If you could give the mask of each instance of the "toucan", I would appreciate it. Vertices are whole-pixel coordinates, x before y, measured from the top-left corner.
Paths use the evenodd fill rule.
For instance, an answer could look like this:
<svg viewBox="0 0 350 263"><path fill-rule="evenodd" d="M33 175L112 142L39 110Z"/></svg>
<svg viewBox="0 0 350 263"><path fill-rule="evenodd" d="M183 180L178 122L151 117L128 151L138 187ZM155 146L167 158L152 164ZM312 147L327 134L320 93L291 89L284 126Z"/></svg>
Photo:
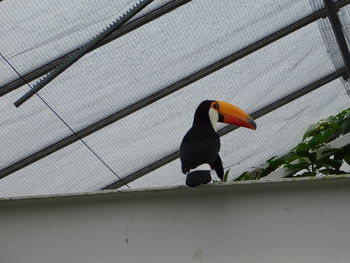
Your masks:
<svg viewBox="0 0 350 263"><path fill-rule="evenodd" d="M220 139L217 133L217 123L222 122L228 124L239 126L255 130L257 125L254 121L248 114L238 107L223 101L204 100L196 109L192 126L183 138L180 148L180 159L183 173L187 175L186 180L186 185L193 187L201 184L205 184L211 181L210 173L213 168L218 176L222 181L224 174L222 162L219 154L220 148Z"/></svg>

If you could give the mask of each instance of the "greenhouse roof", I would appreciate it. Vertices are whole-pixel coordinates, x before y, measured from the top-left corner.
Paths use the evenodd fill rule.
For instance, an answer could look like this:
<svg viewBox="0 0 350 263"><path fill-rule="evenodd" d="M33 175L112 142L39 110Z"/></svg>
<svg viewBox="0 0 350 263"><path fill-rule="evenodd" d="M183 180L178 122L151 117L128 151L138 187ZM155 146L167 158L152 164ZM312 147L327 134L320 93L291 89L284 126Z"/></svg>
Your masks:
<svg viewBox="0 0 350 263"><path fill-rule="evenodd" d="M220 125L221 155L225 169L230 169L232 178L276 155L282 155L298 143L309 125L349 107L350 85L346 79L348 56L347 44L350 40L350 0L334 1L342 27L336 27L330 22L331 12L321 0L273 1L224 0L220 1L156 0L149 5L87 54L78 60L19 107L13 104L43 76L86 43L136 3L130 0L72 1L6 0L0 2L0 109L2 113L0 117L0 197L82 192L121 187L133 188L184 185L185 177L181 171L178 151L182 138L192 124L194 111L200 102L206 99L223 100L241 107L255 118L258 127L256 131L228 126Z"/></svg>

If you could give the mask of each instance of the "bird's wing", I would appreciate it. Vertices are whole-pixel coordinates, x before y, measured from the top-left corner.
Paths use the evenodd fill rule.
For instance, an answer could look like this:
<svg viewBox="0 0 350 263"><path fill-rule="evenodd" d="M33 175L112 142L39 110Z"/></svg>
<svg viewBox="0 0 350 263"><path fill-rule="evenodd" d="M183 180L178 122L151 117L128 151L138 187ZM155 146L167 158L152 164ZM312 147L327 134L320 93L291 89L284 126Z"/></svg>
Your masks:
<svg viewBox="0 0 350 263"><path fill-rule="evenodd" d="M189 153L189 149L191 148L191 143L189 143L186 139L186 135L182 142L180 148L180 158L182 171L185 175L186 174L190 171L191 167L190 163L191 157Z"/></svg>
<svg viewBox="0 0 350 263"><path fill-rule="evenodd" d="M213 131L198 130L190 129L184 137L182 142L180 146L180 158L182 167L182 171L184 174L188 173L192 169L194 169L200 165L206 163L211 165L215 160L220 149L220 141L218 135Z"/></svg>
<svg viewBox="0 0 350 263"><path fill-rule="evenodd" d="M217 154L217 158L216 159L212 165L212 169L214 169L216 173L221 180L223 179L224 173L222 162L219 154Z"/></svg>

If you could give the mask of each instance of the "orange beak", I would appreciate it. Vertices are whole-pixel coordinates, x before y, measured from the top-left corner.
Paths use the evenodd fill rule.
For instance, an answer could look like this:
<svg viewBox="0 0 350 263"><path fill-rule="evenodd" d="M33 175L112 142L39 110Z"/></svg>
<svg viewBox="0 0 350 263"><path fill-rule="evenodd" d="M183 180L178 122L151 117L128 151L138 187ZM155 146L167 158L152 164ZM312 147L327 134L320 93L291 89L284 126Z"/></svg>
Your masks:
<svg viewBox="0 0 350 263"><path fill-rule="evenodd" d="M255 130L256 130L256 124L254 121L248 114L238 107L226 102L221 101L217 101L212 103L211 107L217 110L219 114L219 122L223 122L228 124L240 126Z"/></svg>

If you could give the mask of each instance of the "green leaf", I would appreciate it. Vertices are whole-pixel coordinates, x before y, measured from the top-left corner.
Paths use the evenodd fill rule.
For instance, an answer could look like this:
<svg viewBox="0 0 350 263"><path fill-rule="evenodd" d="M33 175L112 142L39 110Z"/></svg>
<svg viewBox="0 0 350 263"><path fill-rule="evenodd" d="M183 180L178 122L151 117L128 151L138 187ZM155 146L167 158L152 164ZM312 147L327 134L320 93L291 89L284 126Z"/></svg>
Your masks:
<svg viewBox="0 0 350 263"><path fill-rule="evenodd" d="M294 152L290 152L292 153L289 153L285 159L286 163L290 163L296 160L297 160L297 156Z"/></svg>
<svg viewBox="0 0 350 263"><path fill-rule="evenodd" d="M307 162L303 161L295 164L287 164L286 167L290 169L295 169L300 170L305 169L309 170L309 168L310 164Z"/></svg>
<svg viewBox="0 0 350 263"><path fill-rule="evenodd" d="M350 165L350 154L346 154L344 157L344 161L349 165Z"/></svg>
<svg viewBox="0 0 350 263"><path fill-rule="evenodd" d="M337 172L336 170L337 174L347 174L349 173L342 170L337 170Z"/></svg>
<svg viewBox="0 0 350 263"><path fill-rule="evenodd" d="M225 173L223 177L222 182L227 182L228 177L230 170L229 168Z"/></svg>
<svg viewBox="0 0 350 263"><path fill-rule="evenodd" d="M315 152L311 152L308 158L309 158L312 163L315 163L317 158L317 153Z"/></svg>
<svg viewBox="0 0 350 263"><path fill-rule="evenodd" d="M310 166L312 162L308 159L310 158L304 157L299 157L298 156L297 161L302 162L308 163Z"/></svg>
<svg viewBox="0 0 350 263"><path fill-rule="evenodd" d="M342 149L334 148L330 148L332 149L328 149L326 150L321 152L321 154L328 154L332 155L336 153L343 152L343 151Z"/></svg>
<svg viewBox="0 0 350 263"><path fill-rule="evenodd" d="M350 132L350 118L348 118L344 120L341 125L342 130L342 134L345 134Z"/></svg>
<svg viewBox="0 0 350 263"><path fill-rule="evenodd" d="M337 117L332 116L328 118L320 121L314 125L312 125L304 135L303 138L303 142L310 146L312 149L316 149L323 145L324 144L334 139L341 134L342 130L341 126L338 122L338 121Z"/></svg>
<svg viewBox="0 0 350 263"><path fill-rule="evenodd" d="M338 160L342 162L343 162L344 158L344 157L346 154L347 153L343 150L339 152L334 154L334 160Z"/></svg>
<svg viewBox="0 0 350 263"><path fill-rule="evenodd" d="M256 168L255 175L252 179L255 180L265 176L265 169L261 168Z"/></svg>
<svg viewBox="0 0 350 263"><path fill-rule="evenodd" d="M267 161L268 165L265 169L266 170L270 173L271 172L275 170L282 165L287 163L287 161L283 158L273 159L276 157L272 158Z"/></svg>
<svg viewBox="0 0 350 263"><path fill-rule="evenodd" d="M266 176L272 172L267 169L259 169L256 174L256 175L254 179L259 179Z"/></svg>
<svg viewBox="0 0 350 263"><path fill-rule="evenodd" d="M347 172L341 170L329 169L323 169L318 171L326 175L330 175L341 174L347 174Z"/></svg>
<svg viewBox="0 0 350 263"><path fill-rule="evenodd" d="M303 143L300 143L295 149L295 153L299 156L304 157L308 157L310 155L309 150L310 152L310 148L307 144Z"/></svg>
<svg viewBox="0 0 350 263"><path fill-rule="evenodd" d="M321 159L316 162L316 166L319 168L325 167L326 168L333 168L337 170L341 167L342 163L342 160L330 159Z"/></svg>
<svg viewBox="0 0 350 263"><path fill-rule="evenodd" d="M327 175L334 174L334 169L322 169L320 170L319 171L319 172L324 174Z"/></svg>
<svg viewBox="0 0 350 263"><path fill-rule="evenodd" d="M255 176L255 172L245 172L243 173L238 177L234 180L237 181L242 181L249 180L253 180L253 179Z"/></svg>
<svg viewBox="0 0 350 263"><path fill-rule="evenodd" d="M265 162L270 163L274 161L278 156L274 156L272 157Z"/></svg>
<svg viewBox="0 0 350 263"><path fill-rule="evenodd" d="M317 173L313 172L307 171L309 172L305 172L299 175L296 175L296 177L305 177L316 176L316 174Z"/></svg>
<svg viewBox="0 0 350 263"><path fill-rule="evenodd" d="M324 139L323 138L323 137L319 135L315 135L307 144L311 149L315 149L319 147L322 143L323 144Z"/></svg>

